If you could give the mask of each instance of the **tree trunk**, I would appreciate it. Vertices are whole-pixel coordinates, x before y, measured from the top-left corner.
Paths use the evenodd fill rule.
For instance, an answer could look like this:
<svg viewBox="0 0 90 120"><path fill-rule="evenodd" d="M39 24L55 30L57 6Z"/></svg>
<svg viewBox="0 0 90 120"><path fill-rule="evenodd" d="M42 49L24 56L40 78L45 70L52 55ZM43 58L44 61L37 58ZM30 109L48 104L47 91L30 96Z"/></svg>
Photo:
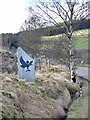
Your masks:
<svg viewBox="0 0 90 120"><path fill-rule="evenodd" d="M70 49L70 68L71 78L71 82L75 82L74 83L76 82L76 78L75 67L74 55L73 48L73 43ZM72 38L71 39L72 41ZM72 42L71 41L71 43L72 43Z"/></svg>
<svg viewBox="0 0 90 120"><path fill-rule="evenodd" d="M70 52L70 66L71 78L71 82L74 82L75 84L76 80L75 67L74 56L73 49L71 49Z"/></svg>
<svg viewBox="0 0 90 120"><path fill-rule="evenodd" d="M70 43L69 41L70 54L70 68L71 78L71 82L74 83L76 82L76 78L75 67L74 57L73 46L74 48L72 37L72 23L70 26L70 30L68 36Z"/></svg>

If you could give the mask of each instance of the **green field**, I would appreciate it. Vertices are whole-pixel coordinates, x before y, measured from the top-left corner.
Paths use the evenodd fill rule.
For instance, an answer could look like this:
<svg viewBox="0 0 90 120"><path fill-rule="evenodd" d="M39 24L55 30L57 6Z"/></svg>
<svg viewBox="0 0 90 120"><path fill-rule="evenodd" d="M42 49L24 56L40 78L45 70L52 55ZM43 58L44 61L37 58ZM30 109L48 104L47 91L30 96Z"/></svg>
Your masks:
<svg viewBox="0 0 90 120"><path fill-rule="evenodd" d="M90 37L89 39L90 33L90 29L85 29L87 30L79 30L74 32L73 35L73 39L72 37L73 40L75 49L80 49L78 50L86 49L90 49L90 44L89 46L90 42ZM60 35L48 36L44 36L43 35L42 40L48 41L55 40L56 41L62 39L62 36L64 38L66 37L62 35L64 34L58 34Z"/></svg>
<svg viewBox="0 0 90 120"><path fill-rule="evenodd" d="M80 49L78 50L86 49L90 49L89 42L90 44L90 37L89 39L90 33L90 28L89 30L85 29L87 30L82 30L76 31L74 32L73 39L75 47L75 49Z"/></svg>
<svg viewBox="0 0 90 120"><path fill-rule="evenodd" d="M87 36L86 38L82 37L76 37L74 40L75 49L80 49L78 50L86 49L90 49L89 42L90 44L90 40Z"/></svg>

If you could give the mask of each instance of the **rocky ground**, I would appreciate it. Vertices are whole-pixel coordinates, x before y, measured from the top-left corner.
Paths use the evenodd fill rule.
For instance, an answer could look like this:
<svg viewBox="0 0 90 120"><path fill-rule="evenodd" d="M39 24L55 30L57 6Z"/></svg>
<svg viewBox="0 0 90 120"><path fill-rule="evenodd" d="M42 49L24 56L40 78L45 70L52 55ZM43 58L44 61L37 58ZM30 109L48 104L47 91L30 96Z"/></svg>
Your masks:
<svg viewBox="0 0 90 120"><path fill-rule="evenodd" d="M70 82L70 78L68 69L64 66L59 67L58 69L54 69L52 65L50 68L45 68L41 71L36 71L35 76L35 80L36 80L35 84L30 83L24 80L19 80L17 74L16 61L15 63L16 59L12 54L8 53L3 53L2 56L3 61L2 63L4 64L0 64L0 68L3 68L1 73L0 74L1 81L0 92L0 113L3 118L46 118L59 118L61 119L66 118L68 108L71 102L73 97L75 94L79 89L79 82L76 83L78 84L73 84L73 86Z"/></svg>

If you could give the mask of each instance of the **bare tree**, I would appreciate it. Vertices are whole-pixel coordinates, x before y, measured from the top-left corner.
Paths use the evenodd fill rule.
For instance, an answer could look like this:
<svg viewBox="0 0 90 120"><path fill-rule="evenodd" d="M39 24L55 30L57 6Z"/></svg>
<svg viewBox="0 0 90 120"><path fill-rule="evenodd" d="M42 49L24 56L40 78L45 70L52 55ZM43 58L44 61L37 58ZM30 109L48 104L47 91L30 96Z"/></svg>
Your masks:
<svg viewBox="0 0 90 120"><path fill-rule="evenodd" d="M75 77L74 60L73 46L72 35L75 30L78 26L81 21L89 17L90 13L89 11L90 5L90 1L88 0L81 0L83 1L79 0L48 0L50 1L44 0L38 0L38 2L36 1L35 0L33 5L30 4L30 9L31 7L34 13L35 11L35 14L42 18L44 19L42 20L49 21L49 25L52 25L53 24L57 26L58 27L60 27L60 22L63 21L65 26L65 34L68 39L69 44L68 48L69 46L70 58L70 64L71 76L71 80Z"/></svg>
<svg viewBox="0 0 90 120"><path fill-rule="evenodd" d="M33 10L29 8L30 13L28 18L25 20L23 24L22 24L20 29L22 30L20 31L24 31L28 30L26 31L32 30L39 29L37 28L42 28L46 26L46 21L42 21L44 20L39 16L36 14L35 13Z"/></svg>

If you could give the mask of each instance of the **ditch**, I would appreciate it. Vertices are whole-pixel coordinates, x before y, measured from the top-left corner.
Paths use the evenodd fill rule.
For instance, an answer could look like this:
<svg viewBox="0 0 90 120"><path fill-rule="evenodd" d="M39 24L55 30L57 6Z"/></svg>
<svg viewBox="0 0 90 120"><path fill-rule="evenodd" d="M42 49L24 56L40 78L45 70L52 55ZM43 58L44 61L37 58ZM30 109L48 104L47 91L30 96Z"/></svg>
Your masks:
<svg viewBox="0 0 90 120"><path fill-rule="evenodd" d="M66 120L70 119L71 118L77 118L75 119L82 118L88 118L88 87L90 84L90 83L85 80L83 80L83 88L82 86L83 96L81 97L76 97L74 98L72 103L69 108L67 112L67 116Z"/></svg>

